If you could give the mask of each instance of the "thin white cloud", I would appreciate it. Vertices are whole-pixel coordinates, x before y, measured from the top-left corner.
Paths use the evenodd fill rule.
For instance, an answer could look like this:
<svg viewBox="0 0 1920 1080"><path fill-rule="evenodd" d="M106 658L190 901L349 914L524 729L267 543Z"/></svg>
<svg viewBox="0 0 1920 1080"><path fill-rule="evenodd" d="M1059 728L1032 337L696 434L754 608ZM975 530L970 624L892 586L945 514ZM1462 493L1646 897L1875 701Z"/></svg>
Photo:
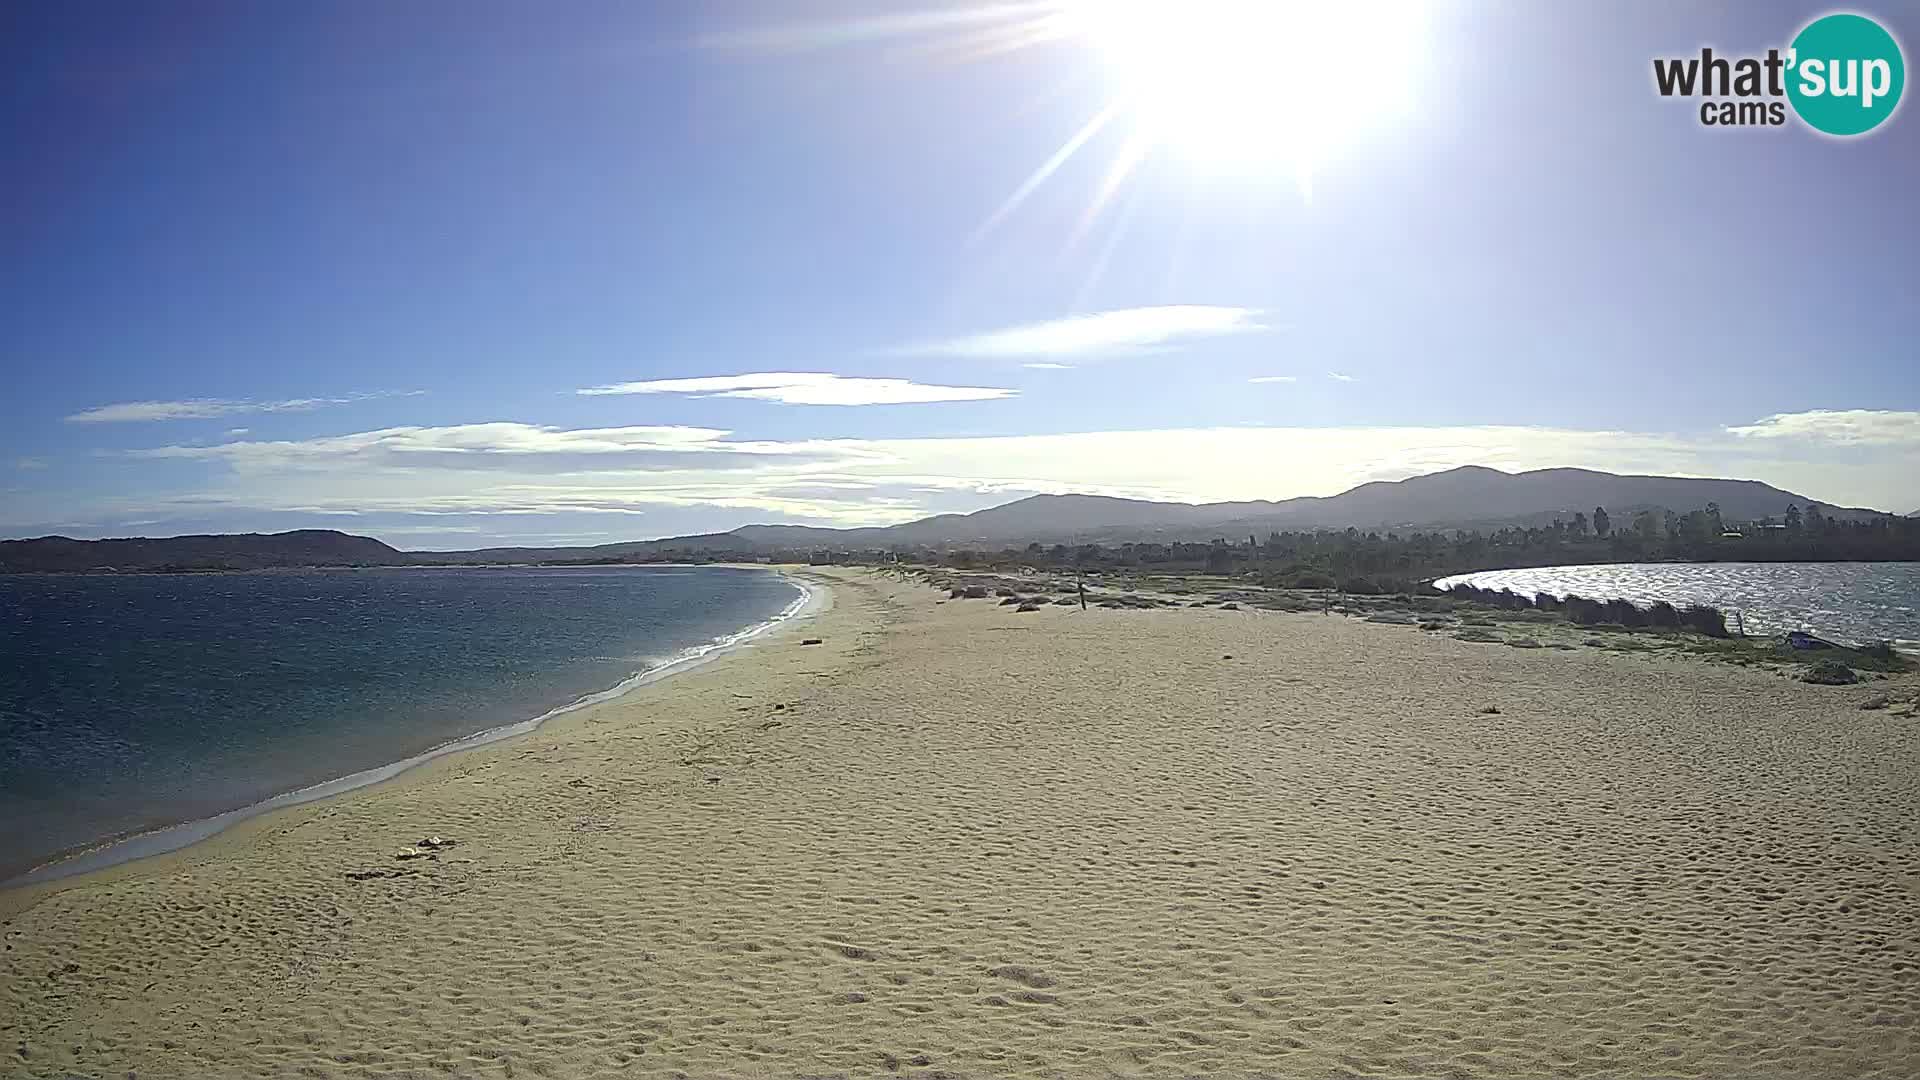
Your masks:
<svg viewBox="0 0 1920 1080"><path fill-rule="evenodd" d="M1283 375L1271 375L1251 378L1249 382L1255 384L1289 384L1298 382L1297 376Z"/></svg>
<svg viewBox="0 0 1920 1080"><path fill-rule="evenodd" d="M1920 474L1920 430L1882 444L1835 444L1786 432L1829 429L1795 413L1765 422L1778 436L1757 439L1713 429L1688 435L1518 426L1316 428L1251 426L944 438L751 440L720 429L689 427L565 428L513 423L383 429L307 440L166 446L103 459L95 467L120 469L106 496L38 489L0 500L0 527L16 534L61 531L53 523L162 518L203 522L267 513L298 513L401 521L483 515L576 528L569 514L602 519L605 540L675 534L768 519L838 525L889 524L944 511L973 509L1035 493L1072 491L1191 502L1329 495L1358 484L1477 463L1511 471L1571 465L1617 472L1758 479L1828 504L1912 510L1912 476ZM187 489L143 483L142 462L155 458L197 464L201 472ZM505 525L489 534L506 535L523 527Z"/></svg>
<svg viewBox="0 0 1920 1080"><path fill-rule="evenodd" d="M576 393L583 395L668 394L767 400L788 404L845 406L990 400L1016 395L1015 389L921 384L906 379L849 377L826 373L771 372L724 376L642 381L579 389Z"/></svg>
<svg viewBox="0 0 1920 1080"><path fill-rule="evenodd" d="M405 392L374 392L327 398L305 398L268 401L205 398L174 400L154 400L118 403L94 407L65 417L66 422L81 423L137 422L214 418L239 414L306 411L331 406L344 405L386 397L419 395L425 391L416 390Z"/></svg>
<svg viewBox="0 0 1920 1080"><path fill-rule="evenodd" d="M1352 382L1357 381L1355 377L1349 374L1329 371L1327 376L1331 379L1341 382Z"/></svg>
<svg viewBox="0 0 1920 1080"><path fill-rule="evenodd" d="M1020 365L1025 368L1041 370L1073 370L1075 365L1053 362L1028 362Z"/></svg>
<svg viewBox="0 0 1920 1080"><path fill-rule="evenodd" d="M1879 446L1920 443L1920 411L1868 410L1813 410L1805 412L1772 415L1749 425L1731 426L1724 429L1730 434L1745 438L1774 439L1793 439L1843 446Z"/></svg>
<svg viewBox="0 0 1920 1080"><path fill-rule="evenodd" d="M904 354L994 359L1032 357L1094 356L1166 346L1193 339L1258 332L1269 329L1258 320L1259 311L1249 308L1201 305L1169 305L1115 310L1011 327L947 341L899 349Z"/></svg>
<svg viewBox="0 0 1920 1080"><path fill-rule="evenodd" d="M1018 29L1030 41L1036 35L1063 34L1068 24L1058 4L1044 0L1026 0L1014 3L972 4L961 7L841 19L816 18L803 22L773 23L704 34L696 40L703 47L717 50L780 53L816 50L879 41Z"/></svg>
<svg viewBox="0 0 1920 1080"><path fill-rule="evenodd" d="M331 468L342 462L359 462L370 467L425 469L529 468L544 472L675 467L728 468L752 458L837 458L861 456L850 444L825 440L774 441L732 440L726 430L683 426L635 426L615 428L564 429L551 426L498 422L437 427L400 427L302 440L242 441L209 445L183 444L127 451L132 458L223 461L239 469L257 472L294 468Z"/></svg>

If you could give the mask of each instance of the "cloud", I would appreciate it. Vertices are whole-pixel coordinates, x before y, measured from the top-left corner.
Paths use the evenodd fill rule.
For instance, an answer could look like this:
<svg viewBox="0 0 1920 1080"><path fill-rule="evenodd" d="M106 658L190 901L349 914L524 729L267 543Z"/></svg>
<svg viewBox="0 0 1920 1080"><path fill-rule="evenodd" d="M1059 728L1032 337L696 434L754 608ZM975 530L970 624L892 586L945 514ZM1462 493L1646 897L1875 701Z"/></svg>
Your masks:
<svg viewBox="0 0 1920 1080"><path fill-rule="evenodd" d="M47 462L40 458L23 456L14 459L12 464L16 470L25 471L35 471L47 468Z"/></svg>
<svg viewBox="0 0 1920 1080"><path fill-rule="evenodd" d="M1289 384L1298 382L1297 376L1283 375L1252 377L1249 382L1255 384Z"/></svg>
<svg viewBox="0 0 1920 1080"><path fill-rule="evenodd" d="M238 414L304 411L394 396L416 396L426 391L416 390L405 392L385 392L363 393L331 398L309 398L263 401L204 398L162 401L156 400L119 403L95 407L65 417L66 422L81 423L135 422L214 418Z"/></svg>
<svg viewBox="0 0 1920 1080"><path fill-rule="evenodd" d="M775 460L812 463L858 459L862 453L852 444L820 440L776 441L732 440L726 430L681 426L641 426L575 429L505 422L432 427L399 427L302 440L230 442L210 445L184 444L126 451L131 458L217 461L253 475L291 470L326 471L345 469L420 471L527 470L543 473L619 470L637 473L701 468L720 472Z"/></svg>
<svg viewBox="0 0 1920 1080"><path fill-rule="evenodd" d="M1842 446L1920 445L1920 411L1866 410L1814 410L1798 413L1774 414L1749 425L1726 427L1727 433L1744 438L1773 439L1792 439Z"/></svg>
<svg viewBox="0 0 1920 1080"><path fill-rule="evenodd" d="M791 404L843 406L989 400L1014 396L1018 391L1000 388L931 385L893 378L846 377L828 373L771 372L724 376L643 381L580 389L580 395L685 394L700 397L750 398Z"/></svg>
<svg viewBox="0 0 1920 1080"><path fill-rule="evenodd" d="M184 444L87 459L71 467L106 471L92 483L31 490L0 500L0 529L15 535L84 531L87 523L148 519L193 524L173 531L225 531L242 522L297 528L299 515L346 518L358 532L441 520L465 526L488 518L487 536L566 531L616 540L730 528L753 520L873 526L982 507L1036 493L1078 492L1191 502L1329 495L1370 480L1391 480L1467 464L1522 470L1572 465L1628 473L1751 478L1830 504L1912 510L1912 476L1920 474L1920 430L1884 444L1834 444L1819 414L1791 414L1753 424L1775 434L1760 439L1715 428L1688 434L1518 426L1223 427L933 438L759 440L705 427L564 428L510 422L384 429L300 440ZM174 464L163 479L138 472L155 459Z"/></svg>
<svg viewBox="0 0 1920 1080"><path fill-rule="evenodd" d="M1341 382L1352 382L1357 381L1355 376L1343 373L1328 371L1328 378Z"/></svg>
<svg viewBox="0 0 1920 1080"><path fill-rule="evenodd" d="M1170 305L1116 310L1006 328L942 342L909 347L898 351L904 354L994 359L999 358L1087 356L1141 350L1201 338L1258 332L1268 328L1258 321L1259 311L1247 308L1198 305Z"/></svg>
<svg viewBox="0 0 1920 1080"><path fill-rule="evenodd" d="M1020 365L1025 368L1041 370L1073 370L1075 365L1053 362L1027 362Z"/></svg>

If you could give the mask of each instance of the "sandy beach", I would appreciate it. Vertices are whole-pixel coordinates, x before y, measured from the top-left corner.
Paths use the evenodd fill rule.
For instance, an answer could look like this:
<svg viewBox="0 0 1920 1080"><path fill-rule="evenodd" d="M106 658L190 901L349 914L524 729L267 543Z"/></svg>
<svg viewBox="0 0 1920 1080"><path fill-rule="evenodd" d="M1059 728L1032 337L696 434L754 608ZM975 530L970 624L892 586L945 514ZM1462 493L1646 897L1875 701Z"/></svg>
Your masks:
<svg viewBox="0 0 1920 1080"><path fill-rule="evenodd" d="M0 897L0 1075L29 1077L1122 1076L1913 1076L1920 1064L1920 720L1858 706L1914 677L1853 687L1810 686L1754 669L1612 652L1492 647L1339 616L1208 609L1023 611L853 569L800 571L831 586L832 607L709 664L562 717L523 737L434 761L383 785L265 815L186 850ZM455 845L423 855L416 841L434 835Z"/></svg>

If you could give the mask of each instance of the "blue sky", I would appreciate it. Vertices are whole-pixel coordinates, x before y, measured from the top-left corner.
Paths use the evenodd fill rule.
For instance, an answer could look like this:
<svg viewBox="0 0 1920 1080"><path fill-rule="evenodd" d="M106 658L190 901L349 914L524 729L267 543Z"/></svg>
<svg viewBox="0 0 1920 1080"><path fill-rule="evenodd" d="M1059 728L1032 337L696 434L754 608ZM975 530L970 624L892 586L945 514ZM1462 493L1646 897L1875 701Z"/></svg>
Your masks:
<svg viewBox="0 0 1920 1080"><path fill-rule="evenodd" d="M1652 90L1652 57L1765 52L1827 8L1807 5L1438 5L1347 19L1289 8L1283 34L1233 33L1236 4L1217 5L1218 27L1166 27L1120 46L1086 0L1046 4L215 4L95 9L17 3L0 12L0 363L0 535L118 535L332 526L422 548L634 539L771 521L873 525L1065 489L1187 500L1294 497L1466 463L1753 477L1838 504L1920 509L1919 127L1910 104L1865 138L1828 140L1802 126L1717 130ZM1920 38L1910 7L1862 8L1909 42ZM1103 112L1109 118L1040 183L1034 173ZM1185 63L1171 97L1161 42L1176 39Z"/></svg>

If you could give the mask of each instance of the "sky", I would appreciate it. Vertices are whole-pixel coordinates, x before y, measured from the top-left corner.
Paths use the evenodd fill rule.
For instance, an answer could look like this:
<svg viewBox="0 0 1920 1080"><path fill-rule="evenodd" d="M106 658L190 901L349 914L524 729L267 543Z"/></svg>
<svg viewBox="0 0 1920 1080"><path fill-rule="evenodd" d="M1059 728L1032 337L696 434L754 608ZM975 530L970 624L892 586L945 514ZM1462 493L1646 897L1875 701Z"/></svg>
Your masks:
<svg viewBox="0 0 1920 1080"><path fill-rule="evenodd" d="M726 529L753 522L873 526L1065 490L1186 501L1312 496L1465 464L1750 478L1826 502L1907 513L1920 506L1920 117L1908 103L1868 136L1830 139L1805 126L1705 128L1695 103L1656 94L1652 58L1781 48L1825 6L1760 3L1306 5L1124 0L660 3L341 2L292 6L186 1L165 5L6 4L0 19L0 536L113 536L337 527L412 548L598 543ZM1920 42L1920 8L1890 3L1862 10L1907 42Z"/></svg>

